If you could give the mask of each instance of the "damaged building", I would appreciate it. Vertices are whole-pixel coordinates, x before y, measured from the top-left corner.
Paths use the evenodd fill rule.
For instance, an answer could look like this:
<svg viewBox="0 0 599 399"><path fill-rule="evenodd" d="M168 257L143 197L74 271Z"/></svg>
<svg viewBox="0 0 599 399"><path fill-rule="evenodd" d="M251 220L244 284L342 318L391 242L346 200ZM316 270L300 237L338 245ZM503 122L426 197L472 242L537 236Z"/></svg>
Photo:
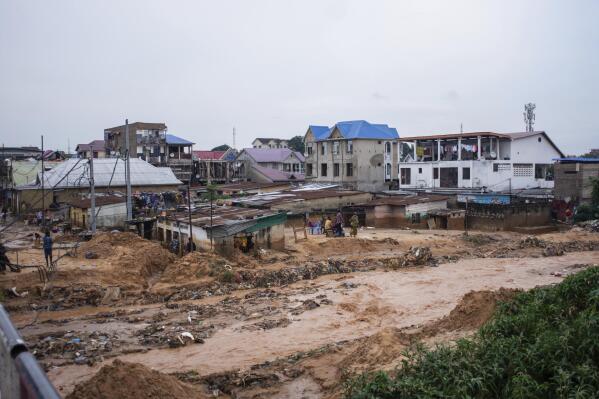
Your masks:
<svg viewBox="0 0 599 399"><path fill-rule="evenodd" d="M211 249L223 255L230 255L236 250L248 251L254 248L261 248L283 250L285 246L285 233L284 228L287 214L266 210L241 208L226 206L213 206L212 211L209 205L194 209L191 213L192 239L200 250L210 251ZM157 226L157 239L169 243L175 240L184 244L189 240L189 212L174 212L158 219Z"/></svg>

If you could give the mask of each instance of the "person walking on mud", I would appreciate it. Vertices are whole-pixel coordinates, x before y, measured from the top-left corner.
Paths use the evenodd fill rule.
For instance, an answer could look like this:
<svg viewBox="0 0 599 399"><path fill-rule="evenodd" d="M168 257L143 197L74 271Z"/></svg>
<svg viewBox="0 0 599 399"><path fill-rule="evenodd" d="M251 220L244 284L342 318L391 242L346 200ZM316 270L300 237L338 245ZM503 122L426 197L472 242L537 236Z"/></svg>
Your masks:
<svg viewBox="0 0 599 399"><path fill-rule="evenodd" d="M189 236L188 242L186 246L186 252L188 253L197 251L196 250L196 245L192 238L190 237Z"/></svg>
<svg viewBox="0 0 599 399"><path fill-rule="evenodd" d="M354 213L352 217L350 219L351 232L350 233L351 237L352 237L356 238L359 225L359 219L357 213Z"/></svg>
<svg viewBox="0 0 599 399"><path fill-rule="evenodd" d="M47 268L48 267L49 268L52 263L53 259L52 258L52 253L53 241L50 235L50 231L46 229L45 234L45 235L43 239L43 249Z"/></svg>

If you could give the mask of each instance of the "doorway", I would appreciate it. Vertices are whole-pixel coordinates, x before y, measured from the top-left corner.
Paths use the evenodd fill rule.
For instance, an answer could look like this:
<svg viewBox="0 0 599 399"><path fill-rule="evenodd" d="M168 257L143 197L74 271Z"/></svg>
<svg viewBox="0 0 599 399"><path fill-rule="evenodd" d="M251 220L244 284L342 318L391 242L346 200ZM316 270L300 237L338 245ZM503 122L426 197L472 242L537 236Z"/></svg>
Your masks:
<svg viewBox="0 0 599 399"><path fill-rule="evenodd" d="M458 167L448 167L446 168L440 168L440 188L458 188Z"/></svg>

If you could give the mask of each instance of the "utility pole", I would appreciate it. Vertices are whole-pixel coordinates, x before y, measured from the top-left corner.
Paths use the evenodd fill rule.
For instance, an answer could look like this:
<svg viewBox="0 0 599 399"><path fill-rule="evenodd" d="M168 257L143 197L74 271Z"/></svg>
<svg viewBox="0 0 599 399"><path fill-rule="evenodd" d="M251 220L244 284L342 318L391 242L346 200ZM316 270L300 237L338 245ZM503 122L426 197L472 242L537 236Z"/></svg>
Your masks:
<svg viewBox="0 0 599 399"><path fill-rule="evenodd" d="M210 245L211 253L213 250L213 189L209 187L208 189L210 193Z"/></svg>
<svg viewBox="0 0 599 399"><path fill-rule="evenodd" d="M91 154L89 163L90 167L90 180L91 202L91 228L92 234L96 234L96 213L95 190L95 185L93 165L93 146L90 146L90 152Z"/></svg>
<svg viewBox="0 0 599 399"><path fill-rule="evenodd" d="M132 220L132 198L130 172L130 146L129 131L128 118L125 121L125 151L126 155L125 160L125 166L126 188L126 200L127 216L127 220Z"/></svg>
<svg viewBox="0 0 599 399"><path fill-rule="evenodd" d="M236 130L234 126L233 129L233 149L236 149Z"/></svg>
<svg viewBox="0 0 599 399"><path fill-rule="evenodd" d="M45 178L44 173L45 175L44 158L44 138L42 134L41 137L41 148L42 152L41 159L41 174L42 178L41 179L42 201L42 227L45 228L45 223L46 219L45 214Z"/></svg>
<svg viewBox="0 0 599 399"><path fill-rule="evenodd" d="M193 174L193 149L192 151L193 146L191 146L190 149L190 175L188 181L187 198L188 196L188 212L189 234L189 239L193 241L192 221L191 204L191 182ZM193 245L190 245L190 252L193 252Z"/></svg>

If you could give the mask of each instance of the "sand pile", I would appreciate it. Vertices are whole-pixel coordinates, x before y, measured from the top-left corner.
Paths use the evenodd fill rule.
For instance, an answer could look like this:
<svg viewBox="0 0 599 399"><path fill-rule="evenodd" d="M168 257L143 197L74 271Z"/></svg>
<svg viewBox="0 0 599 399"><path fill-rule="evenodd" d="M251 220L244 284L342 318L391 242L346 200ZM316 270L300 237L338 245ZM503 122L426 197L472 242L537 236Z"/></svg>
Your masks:
<svg viewBox="0 0 599 399"><path fill-rule="evenodd" d="M109 270L101 270L105 274L104 279L109 279L113 277L117 281L121 279L126 282L133 282L138 283L163 271L167 266L175 261L176 256L163 247L157 242L146 240L132 233L113 232L115 233L100 233L89 241L82 244L79 250L79 256L83 259L92 252L100 259L106 259L108 262L100 262L108 265Z"/></svg>
<svg viewBox="0 0 599 399"><path fill-rule="evenodd" d="M226 259L214 254L203 253L199 252L194 252L186 255L167 266L162 275L160 281L162 283L187 283L193 280L201 279L207 277L215 277L225 269L232 269L233 264Z"/></svg>
<svg viewBox="0 0 599 399"><path fill-rule="evenodd" d="M480 327L492 317L498 302L502 302L509 301L519 290L501 288L497 291L490 291L486 290L480 291L471 291L463 296L455 308L446 316L438 321L426 326L424 330L425 334L431 336L443 331L468 330L474 330Z"/></svg>
<svg viewBox="0 0 599 399"><path fill-rule="evenodd" d="M105 366L89 380L77 385L72 393L66 399L112 399L116 398L141 399L198 399L208 397L196 389L183 383L174 377L150 369L140 364L128 363L116 359L112 364Z"/></svg>

